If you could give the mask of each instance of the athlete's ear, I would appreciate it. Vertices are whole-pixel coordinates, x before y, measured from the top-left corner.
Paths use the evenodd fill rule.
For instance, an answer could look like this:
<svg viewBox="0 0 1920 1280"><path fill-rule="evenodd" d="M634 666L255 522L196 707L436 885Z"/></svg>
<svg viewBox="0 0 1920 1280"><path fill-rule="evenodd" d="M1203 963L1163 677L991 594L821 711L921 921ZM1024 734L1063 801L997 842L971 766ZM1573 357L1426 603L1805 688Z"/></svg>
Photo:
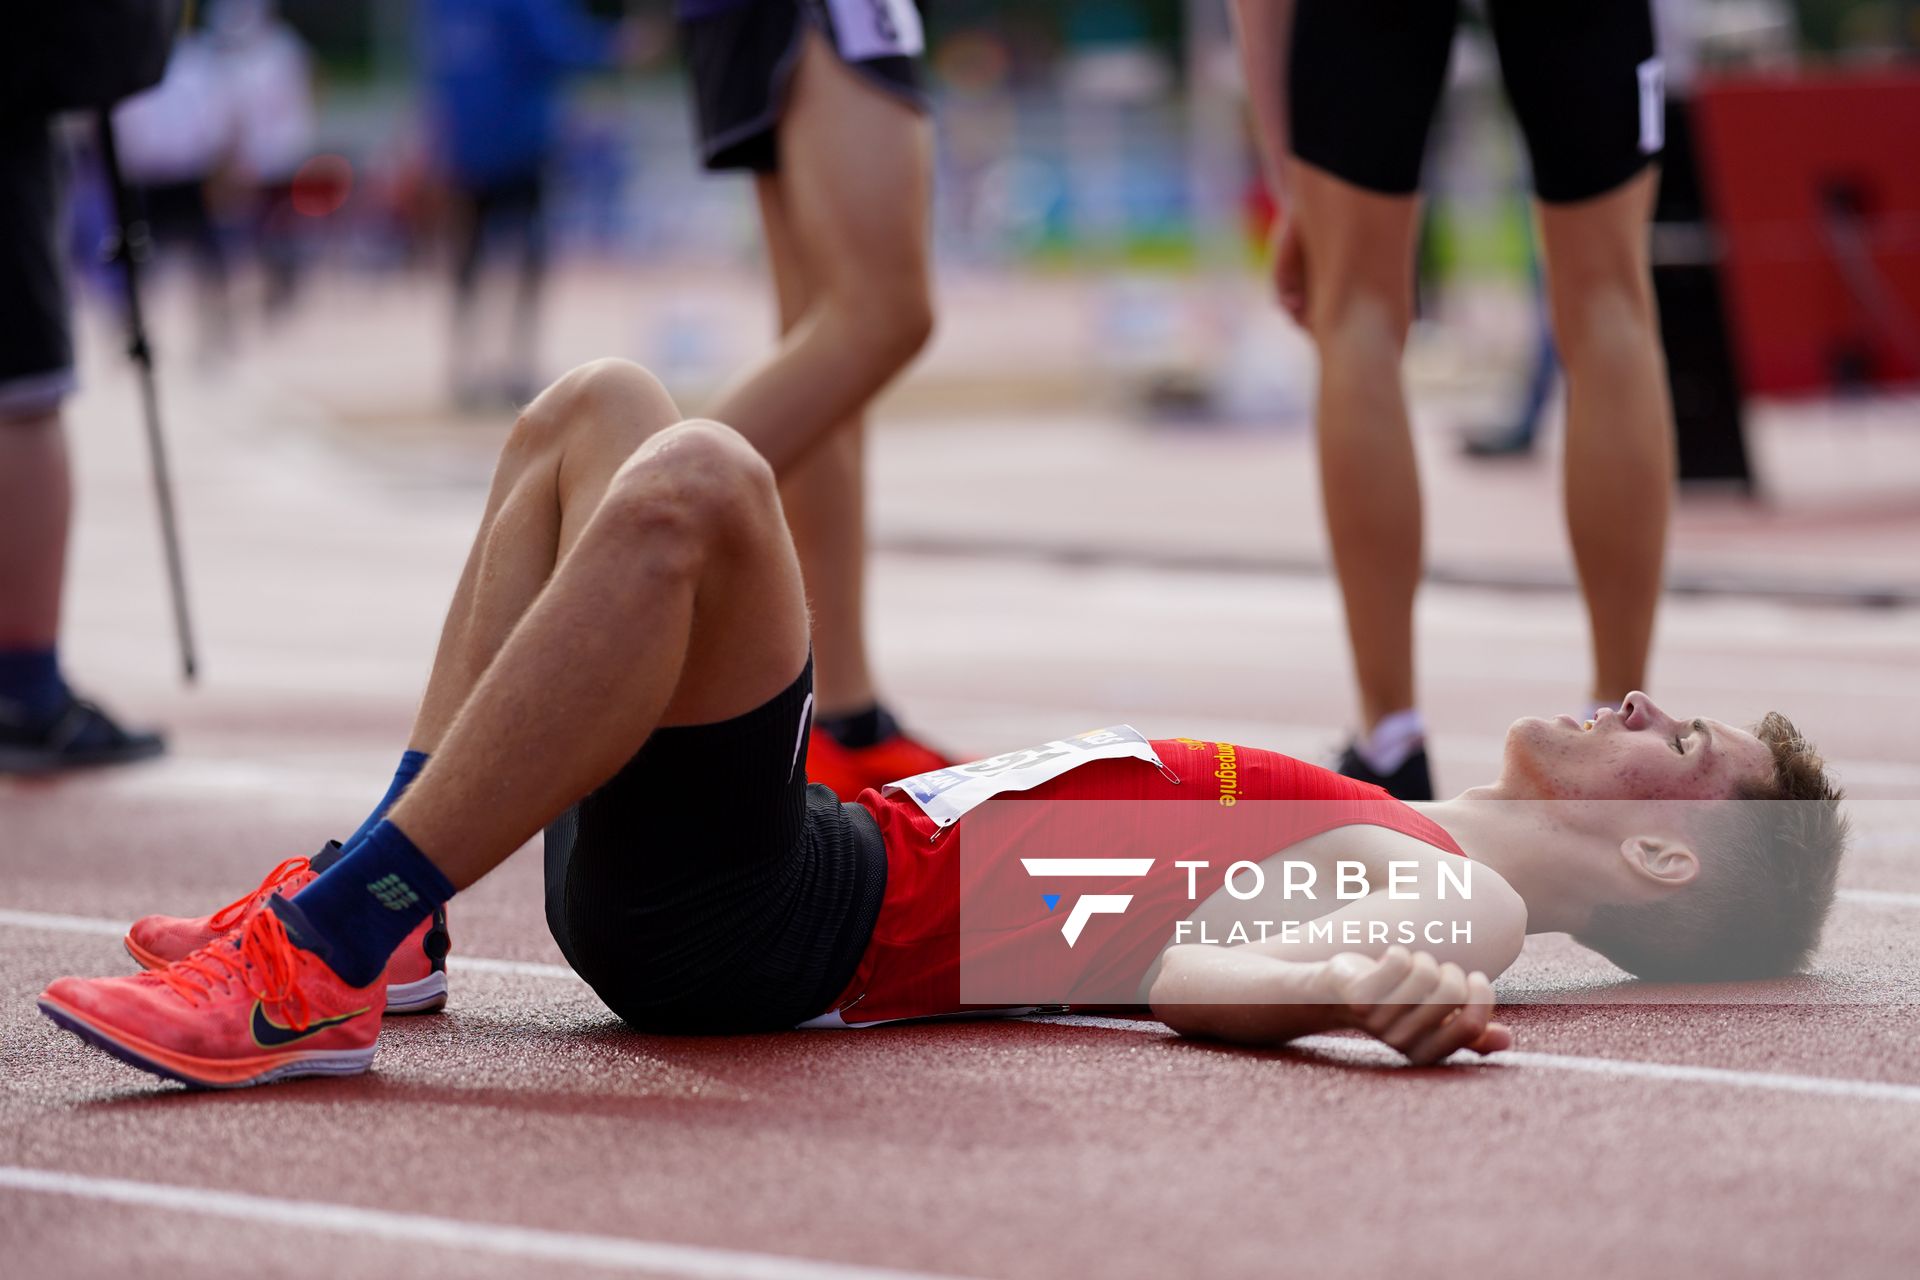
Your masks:
<svg viewBox="0 0 1920 1280"><path fill-rule="evenodd" d="M1699 873L1699 858L1685 842L1658 836L1640 835L1628 837L1620 847L1621 855L1633 873L1667 888L1679 888L1693 881Z"/></svg>

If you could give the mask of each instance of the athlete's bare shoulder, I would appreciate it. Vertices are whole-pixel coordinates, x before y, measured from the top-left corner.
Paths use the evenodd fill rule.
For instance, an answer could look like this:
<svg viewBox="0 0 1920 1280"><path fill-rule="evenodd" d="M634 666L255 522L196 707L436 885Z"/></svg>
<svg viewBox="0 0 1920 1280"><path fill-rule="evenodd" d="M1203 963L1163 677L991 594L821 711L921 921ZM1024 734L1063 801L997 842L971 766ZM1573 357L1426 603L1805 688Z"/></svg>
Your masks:
<svg viewBox="0 0 1920 1280"><path fill-rule="evenodd" d="M1412 835L1380 826L1358 824L1336 828L1302 839L1284 852L1285 859L1319 868L1321 882L1340 886L1341 863L1364 874L1364 894L1336 904L1322 919L1340 926L1327 944L1268 947L1272 953L1298 959L1317 958L1347 949L1379 955L1391 944L1411 945L1496 977L1517 959L1527 932L1527 906L1520 894L1491 866L1446 850ZM1296 936L1313 937L1311 929L1295 931ZM1374 946L1384 927L1386 942Z"/></svg>

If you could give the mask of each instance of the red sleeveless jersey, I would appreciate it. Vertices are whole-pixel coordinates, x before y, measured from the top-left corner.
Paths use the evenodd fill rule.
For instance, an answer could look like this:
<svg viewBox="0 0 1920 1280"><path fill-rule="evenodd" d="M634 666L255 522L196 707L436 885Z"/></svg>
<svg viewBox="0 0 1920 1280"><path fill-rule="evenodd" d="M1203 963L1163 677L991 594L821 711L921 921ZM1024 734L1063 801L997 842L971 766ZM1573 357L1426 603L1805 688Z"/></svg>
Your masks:
<svg viewBox="0 0 1920 1280"><path fill-rule="evenodd" d="M1152 742L1166 769L1138 759L1095 759L1008 800L1031 801L1164 801L1236 806L1245 801L1310 801L1306 804L1257 806L1260 820L1231 835L1218 823L1170 824L1163 830L1185 833L1178 849L1167 850L1161 824L1155 872L1100 882L1099 892L1129 895L1125 911L1096 919L1098 944L1051 948L1047 979L1080 992L1134 990L1173 936L1174 927L1198 908L1186 870L1174 871L1176 860L1208 861L1213 879L1198 896L1204 900L1228 865L1241 859L1258 863L1297 842L1340 826L1362 824L1387 827L1459 856L1465 853L1440 825L1375 787L1276 752L1177 738ZM1033 949L1041 932L1061 933L1062 916L1018 856L993 854L962 860L968 823L984 821L982 808L944 831L904 794L867 790L857 801L871 812L885 841L889 877L875 929L853 978L832 1008L849 1025L963 1012L975 1007L961 1002L962 951L973 975L1005 965L1018 948ZM1020 913L961 932L962 897L970 903L1021 903ZM1101 832L1102 853L1129 851L1131 831L1111 826ZM1113 805L1114 822L1140 824L1141 806ZM1027 805L1013 812L1019 823L1061 806ZM1112 1003L1083 996L1082 1003Z"/></svg>

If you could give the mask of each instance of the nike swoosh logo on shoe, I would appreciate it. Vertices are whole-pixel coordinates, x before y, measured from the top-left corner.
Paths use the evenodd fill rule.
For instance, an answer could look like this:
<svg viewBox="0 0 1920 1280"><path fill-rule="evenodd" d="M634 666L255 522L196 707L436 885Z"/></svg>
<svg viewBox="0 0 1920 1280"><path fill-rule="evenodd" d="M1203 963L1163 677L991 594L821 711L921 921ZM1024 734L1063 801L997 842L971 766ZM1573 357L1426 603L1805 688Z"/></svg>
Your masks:
<svg viewBox="0 0 1920 1280"><path fill-rule="evenodd" d="M257 999L254 1006L251 1021L252 1038L259 1047L272 1049L289 1045L314 1035L328 1028L348 1022L368 1011L364 1008L331 1018L315 1021L302 1031L275 1023L266 1015L263 1002Z"/></svg>

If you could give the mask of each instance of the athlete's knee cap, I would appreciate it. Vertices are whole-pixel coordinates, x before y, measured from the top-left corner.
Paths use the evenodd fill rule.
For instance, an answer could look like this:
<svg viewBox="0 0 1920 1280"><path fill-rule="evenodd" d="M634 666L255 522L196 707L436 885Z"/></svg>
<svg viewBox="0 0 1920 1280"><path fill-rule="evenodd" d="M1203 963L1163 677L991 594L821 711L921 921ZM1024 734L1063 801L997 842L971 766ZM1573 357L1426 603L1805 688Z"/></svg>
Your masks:
<svg viewBox="0 0 1920 1280"><path fill-rule="evenodd" d="M569 401L575 408L616 413L625 412L669 397L664 385L650 370L635 362L617 357L605 357L588 362L571 371L561 380L567 385Z"/></svg>
<svg viewBox="0 0 1920 1280"><path fill-rule="evenodd" d="M1567 290L1553 300L1551 310L1556 343L1568 364L1578 364L1589 358L1605 359L1612 353L1632 354L1657 341L1650 289L1636 287L1637 281L1599 284L1580 290Z"/></svg>
<svg viewBox="0 0 1920 1280"><path fill-rule="evenodd" d="M903 365L919 353L931 338L935 324L934 309L929 291L923 281L891 279L877 275L863 285L858 296L850 300L849 313L861 332L863 348L889 365Z"/></svg>
<svg viewBox="0 0 1920 1280"><path fill-rule="evenodd" d="M1399 300L1366 290L1355 290L1331 296L1321 293L1322 282L1316 278L1310 286L1309 322L1312 338L1324 354L1352 360L1375 359L1397 367L1410 327L1410 312Z"/></svg>
<svg viewBox="0 0 1920 1280"><path fill-rule="evenodd" d="M744 438L730 428L710 421L696 420L679 423L657 434L621 469L605 499L619 527L653 539L685 543L707 543L772 508L778 497L771 468Z"/></svg>
<svg viewBox="0 0 1920 1280"><path fill-rule="evenodd" d="M676 481L710 516L727 517L762 508L777 497L777 483L771 466L746 438L729 426L710 420L692 418L664 431L657 445L657 461L669 470Z"/></svg>
<svg viewBox="0 0 1920 1280"><path fill-rule="evenodd" d="M635 416L657 415L662 406L671 407L672 401L661 381L640 364L618 358L602 358L582 364L562 375L519 414L508 442L508 451L537 451L560 445L570 432L601 422Z"/></svg>

